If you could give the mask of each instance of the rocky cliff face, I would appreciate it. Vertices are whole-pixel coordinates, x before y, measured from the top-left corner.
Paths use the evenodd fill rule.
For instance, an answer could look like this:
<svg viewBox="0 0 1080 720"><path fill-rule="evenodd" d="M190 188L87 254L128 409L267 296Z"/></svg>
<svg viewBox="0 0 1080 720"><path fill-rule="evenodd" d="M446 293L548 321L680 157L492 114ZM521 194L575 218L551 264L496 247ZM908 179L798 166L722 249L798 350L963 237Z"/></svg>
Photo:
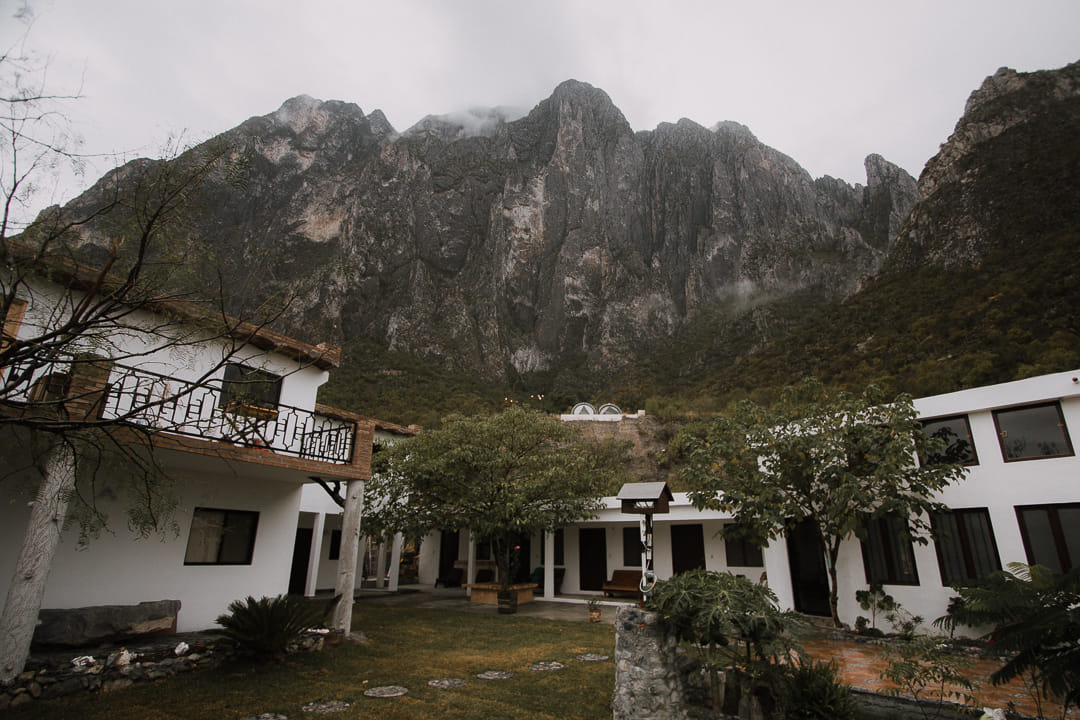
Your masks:
<svg viewBox="0 0 1080 720"><path fill-rule="evenodd" d="M706 310L738 316L801 291L841 300L879 269L918 195L914 179L876 155L866 158L866 187L826 177L814 181L794 160L760 143L746 127L730 122L708 129L686 120L635 134L605 93L586 84L568 80L524 117L512 121L500 110L428 118L399 135L378 110L366 115L355 105L296 97L268 116L251 119L215 141L232 143L243 162L241 183L218 180L203 189L201 218L189 229L208 255L221 259L228 277L243 278L256 271L252 294L299 286L301 293L286 315L287 331L342 342L360 336L496 380L545 377L569 366L590 374L612 370L658 346L689 319Z"/></svg>
<svg viewBox="0 0 1080 720"><path fill-rule="evenodd" d="M889 263L890 270L903 271L927 265L951 269L974 265L993 248L1019 249L1025 239L1073 226L1080 220L1076 191L1080 176L1080 61L1058 70L1022 74L1004 67L988 78L971 95L952 135L925 167L917 184L922 198L903 227Z"/></svg>

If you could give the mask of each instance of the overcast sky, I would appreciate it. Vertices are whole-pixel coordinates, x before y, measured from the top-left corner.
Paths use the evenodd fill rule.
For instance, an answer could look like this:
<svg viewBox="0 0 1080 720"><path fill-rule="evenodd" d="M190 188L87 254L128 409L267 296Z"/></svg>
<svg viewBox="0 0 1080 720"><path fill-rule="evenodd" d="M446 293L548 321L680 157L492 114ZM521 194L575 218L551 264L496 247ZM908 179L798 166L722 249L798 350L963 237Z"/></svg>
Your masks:
<svg viewBox="0 0 1080 720"><path fill-rule="evenodd" d="M427 115L449 113L475 106L510 106L526 110L550 95L556 84L573 77L606 91L636 131L685 118L709 127L724 119L746 124L761 141L789 155L816 177L828 175L864 184L863 158L877 152L916 176L953 130L969 94L1002 65L1025 71L1059 67L1080 59L1080 0L813 0L653 0L291 0L29 0L32 25L16 18L25 0L0 0L0 46L32 51L48 61L50 90L82 94L68 110L87 152L132 157L157 155L172 134L197 142L276 109L288 98L302 94L357 103L366 114L380 108L399 132ZM117 161L111 158L91 167L83 184L87 185Z"/></svg>

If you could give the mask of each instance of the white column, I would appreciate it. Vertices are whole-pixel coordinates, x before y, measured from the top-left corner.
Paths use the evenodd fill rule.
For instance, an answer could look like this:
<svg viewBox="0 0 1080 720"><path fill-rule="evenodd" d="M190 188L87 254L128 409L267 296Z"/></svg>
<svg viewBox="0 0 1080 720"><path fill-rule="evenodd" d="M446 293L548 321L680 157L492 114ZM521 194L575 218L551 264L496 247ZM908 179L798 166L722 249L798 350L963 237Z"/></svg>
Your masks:
<svg viewBox="0 0 1080 720"><path fill-rule="evenodd" d="M400 565L403 542L403 537L402 533L395 533L392 541L389 574L389 590L394 593L398 590L400 570Z"/></svg>
<svg viewBox="0 0 1080 720"><path fill-rule="evenodd" d="M365 483L361 480L353 480L347 483L343 522L340 558L338 563L336 593L339 599L334 612L333 623L335 631L348 636L351 632L351 620L356 582L356 563L360 540L360 527Z"/></svg>
<svg viewBox="0 0 1080 720"><path fill-rule="evenodd" d="M762 549L764 563L768 586L776 596L781 610L794 610L794 598L786 539L781 536L769 542L767 546Z"/></svg>
<svg viewBox="0 0 1080 720"><path fill-rule="evenodd" d="M320 562L325 518L325 513L317 512L314 516L312 535L312 541L309 554L307 575L305 582L305 596L310 597L314 596L317 589Z"/></svg>
<svg viewBox="0 0 1080 720"><path fill-rule="evenodd" d="M375 585L377 589L381 589L385 586L386 564L386 545L384 541L380 541L377 547L377 562L376 581Z"/></svg>
<svg viewBox="0 0 1080 720"><path fill-rule="evenodd" d="M555 540L555 533L550 531L544 531L543 537L544 547L544 598L549 600L555 598L555 574L554 570Z"/></svg>

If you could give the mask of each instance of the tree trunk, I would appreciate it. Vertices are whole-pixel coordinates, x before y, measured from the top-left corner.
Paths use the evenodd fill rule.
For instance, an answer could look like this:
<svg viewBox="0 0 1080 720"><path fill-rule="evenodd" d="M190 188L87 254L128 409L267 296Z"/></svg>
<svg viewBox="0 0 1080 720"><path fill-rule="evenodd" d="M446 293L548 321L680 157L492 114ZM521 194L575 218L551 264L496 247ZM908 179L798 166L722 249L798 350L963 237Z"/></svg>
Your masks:
<svg viewBox="0 0 1080 720"><path fill-rule="evenodd" d="M838 585L836 563L839 552L839 544L826 549L828 568L827 567L830 586L829 591L829 598L830 612L834 627L839 628L843 627L838 615Z"/></svg>
<svg viewBox="0 0 1080 720"><path fill-rule="evenodd" d="M61 442L50 452L42 472L42 482L31 513L0 620L0 684L10 683L21 673L28 658L33 635L46 588L46 584L62 533L71 494L74 490L76 475L76 460L74 450L68 443Z"/></svg>
<svg viewBox="0 0 1080 720"><path fill-rule="evenodd" d="M338 598L333 617L333 630L347 637L351 632L351 622L356 580L356 567L359 550L360 532L360 524L363 507L363 499L365 483L361 480L354 480L348 483L344 506L342 536L338 565L336 591Z"/></svg>

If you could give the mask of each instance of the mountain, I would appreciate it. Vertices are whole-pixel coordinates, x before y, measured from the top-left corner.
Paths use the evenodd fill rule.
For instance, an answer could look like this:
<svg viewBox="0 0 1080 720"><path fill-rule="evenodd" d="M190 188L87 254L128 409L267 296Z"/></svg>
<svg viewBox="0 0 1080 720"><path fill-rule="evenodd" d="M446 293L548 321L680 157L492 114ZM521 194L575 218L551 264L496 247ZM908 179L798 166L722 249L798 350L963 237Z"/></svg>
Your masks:
<svg viewBox="0 0 1080 720"><path fill-rule="evenodd" d="M707 129L686 119L636 134L603 91L578 81L565 81L523 117L501 108L427 118L401 133L377 110L366 114L354 104L298 97L209 141L228 150L230 164L199 188L194 212L177 231L198 261L185 279L195 283L211 266L220 269L229 291L250 301L293 295L279 323L291 335L343 343L347 361L326 392L333 402L409 421L407 403L437 410L488 405L510 393L543 395L552 410L601 392L629 406L656 395L735 397L816 367L812 349L832 362L845 356L866 363L877 338L898 336L860 320L835 329L831 323L885 286L898 288L889 308L900 308L905 291L919 292L928 273L974 272L987 256L1019 254L1077 226L1077 64L1060 70L1026 74L1000 70L973 94L955 132L918 180L876 154L866 158L866 186L826 177L814 179L791 158L759 142L747 127L728 121ZM72 205L83 204L150 161L122 167ZM103 244L118 233L100 221L82 229L87 242ZM894 323L912 325L922 311L946 300L930 296ZM895 345L879 350L901 361L908 350ZM810 334L824 331L861 334L841 340ZM836 379L859 375L835 369Z"/></svg>
<svg viewBox="0 0 1080 720"><path fill-rule="evenodd" d="M919 176L919 200L903 223L881 270L852 296L822 309L814 318L792 324L782 338L762 346L744 340L752 335L745 317L734 324L703 317L682 327L665 354L656 353L627 369L606 388L606 394L643 403L647 397L682 398L672 404L683 411L702 404L707 411L744 397L767 400L777 389L808 373L835 385L857 387L873 381L890 391L927 395L1080 367L1080 323L1076 319L1080 290L1080 62L1058 70L1022 74L1002 68L971 95L953 134ZM786 301L790 316L804 315L795 295ZM780 304L773 313L785 314Z"/></svg>

